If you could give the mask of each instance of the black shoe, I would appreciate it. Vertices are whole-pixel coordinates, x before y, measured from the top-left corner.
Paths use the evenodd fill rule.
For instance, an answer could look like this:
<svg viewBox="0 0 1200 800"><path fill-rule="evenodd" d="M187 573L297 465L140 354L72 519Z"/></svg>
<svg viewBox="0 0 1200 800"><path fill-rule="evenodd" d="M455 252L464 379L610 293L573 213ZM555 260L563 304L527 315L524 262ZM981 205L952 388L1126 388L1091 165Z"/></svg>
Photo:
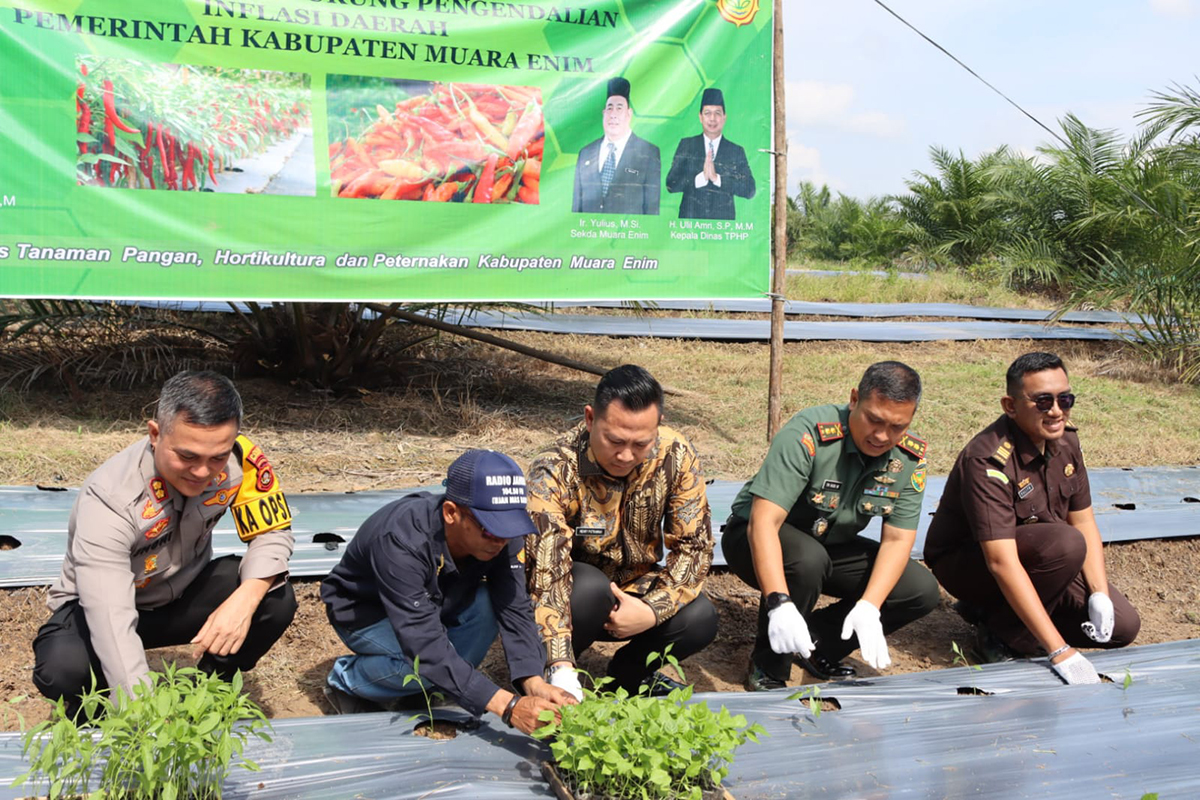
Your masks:
<svg viewBox="0 0 1200 800"><path fill-rule="evenodd" d="M649 688L645 695L653 697L663 697L668 695L672 691L676 689L686 689L688 685L675 680L658 671L656 671L641 681L641 686Z"/></svg>
<svg viewBox="0 0 1200 800"><path fill-rule="evenodd" d="M374 702L343 691L332 686L327 683L324 687L324 695L336 714L351 714L381 712L386 709Z"/></svg>
<svg viewBox="0 0 1200 800"><path fill-rule="evenodd" d="M1000 663L1014 661L1022 658L1022 656L1006 644L993 633L984 625L980 624L975 626L975 642L974 651L980 663Z"/></svg>
<svg viewBox="0 0 1200 800"><path fill-rule="evenodd" d="M797 653L794 658L808 674L820 680L839 680L853 677L857 674L855 668L830 659L818 651L813 651L811 655L807 658Z"/></svg>
<svg viewBox="0 0 1200 800"><path fill-rule="evenodd" d="M777 679L769 675L754 663L753 659L751 659L748 674L744 684L746 690L750 692L769 691L787 688L786 682Z"/></svg>

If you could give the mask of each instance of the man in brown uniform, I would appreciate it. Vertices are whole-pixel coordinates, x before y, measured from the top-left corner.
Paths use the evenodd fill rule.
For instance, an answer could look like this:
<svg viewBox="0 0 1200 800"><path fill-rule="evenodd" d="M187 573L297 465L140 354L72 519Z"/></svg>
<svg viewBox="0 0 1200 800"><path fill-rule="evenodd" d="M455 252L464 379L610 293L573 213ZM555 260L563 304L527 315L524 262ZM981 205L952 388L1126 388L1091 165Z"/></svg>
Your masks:
<svg viewBox="0 0 1200 800"><path fill-rule="evenodd" d="M35 638L34 684L50 699L64 698L70 715L77 713L79 695L90 687L93 673L99 687L129 693L149 672L144 648L193 643L199 669L228 678L238 670L250 670L290 625L297 603L285 576L293 545L290 510L266 456L240 432L242 402L230 380L213 372L182 372L168 380L161 391L155 419L148 422L149 434L105 462L83 484L68 522L68 541L62 572L50 590L48 604L54 613ZM241 539L249 544L245 557L231 556L213 560L212 529L229 508Z"/></svg>
<svg viewBox="0 0 1200 800"><path fill-rule="evenodd" d="M661 424L663 392L657 381L643 368L626 364L607 373L598 384L593 404L585 408L585 422L559 439L551 450L539 456L530 467L527 508L539 533L529 536L527 570L536 618L547 651L551 684L581 697L574 659L596 640L630 642L615 653L607 669L616 686L635 694L644 682L652 695L665 694L678 684L645 664L649 654L671 648L671 655L681 660L703 648L716 636L717 611L701 590L714 555L710 511L696 452L684 436ZM658 566L665 546L668 551L665 569Z"/></svg>
<svg viewBox="0 0 1200 800"><path fill-rule="evenodd" d="M1107 579L1100 536L1093 513L1088 477L1075 427L1068 420L1075 401L1063 362L1054 354L1034 352L1019 356L1007 370L1007 395L1000 400L1004 414L969 442L957 459L928 532L924 553L926 562L943 586L970 609L963 615L983 620L990 632L1020 656L1047 653L1052 668L1067 684L1099 682L1097 672L1075 647L1120 647L1132 643L1141 625L1138 614L1128 601Z"/></svg>

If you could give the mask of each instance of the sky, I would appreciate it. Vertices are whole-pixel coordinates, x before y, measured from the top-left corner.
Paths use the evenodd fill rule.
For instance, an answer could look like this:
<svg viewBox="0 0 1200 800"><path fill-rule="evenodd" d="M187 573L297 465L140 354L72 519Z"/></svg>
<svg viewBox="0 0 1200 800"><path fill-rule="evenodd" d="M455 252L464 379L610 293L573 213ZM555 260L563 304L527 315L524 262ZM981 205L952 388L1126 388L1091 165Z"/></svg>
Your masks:
<svg viewBox="0 0 1200 800"><path fill-rule="evenodd" d="M932 171L928 150L933 144L974 157L1004 144L1030 155L1052 140L1050 135L871 0L784 0L784 18L789 194L796 194L799 181L806 180L858 198L903 193L915 171ZM1200 28L1200 0L883 0L893 9L1056 132L1061 118L1071 111L1092 127L1115 129L1127 136L1137 129L1134 113L1146 107L1152 93L1179 83L1200 90L1200 59L1196 57Z"/></svg>

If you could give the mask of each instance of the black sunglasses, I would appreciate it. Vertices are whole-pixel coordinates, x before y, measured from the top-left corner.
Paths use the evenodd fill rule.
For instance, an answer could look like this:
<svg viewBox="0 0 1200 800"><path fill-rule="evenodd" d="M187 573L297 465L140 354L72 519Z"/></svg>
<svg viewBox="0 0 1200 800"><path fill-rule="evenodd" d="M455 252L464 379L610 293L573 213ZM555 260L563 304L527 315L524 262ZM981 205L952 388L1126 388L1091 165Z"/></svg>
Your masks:
<svg viewBox="0 0 1200 800"><path fill-rule="evenodd" d="M1066 392L1061 393L1056 396L1049 393L1042 393L1031 397L1027 395L1027 397L1035 406L1038 411L1044 413L1049 412L1055 404L1056 400L1060 409L1065 412L1070 410L1075 405L1076 397L1073 393Z"/></svg>

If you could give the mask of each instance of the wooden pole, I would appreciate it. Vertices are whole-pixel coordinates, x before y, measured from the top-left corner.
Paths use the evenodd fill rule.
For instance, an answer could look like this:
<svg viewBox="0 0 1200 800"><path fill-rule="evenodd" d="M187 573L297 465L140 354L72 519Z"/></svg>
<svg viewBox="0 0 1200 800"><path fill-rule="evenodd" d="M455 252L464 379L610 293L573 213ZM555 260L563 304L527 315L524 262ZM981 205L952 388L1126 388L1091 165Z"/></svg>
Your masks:
<svg viewBox="0 0 1200 800"><path fill-rule="evenodd" d="M774 0L773 24L774 178L773 268L771 286L771 317L767 438L768 443L782 424L782 372L784 313L786 282L786 228L788 204L787 199L787 137L786 130L783 25L783 0Z"/></svg>

